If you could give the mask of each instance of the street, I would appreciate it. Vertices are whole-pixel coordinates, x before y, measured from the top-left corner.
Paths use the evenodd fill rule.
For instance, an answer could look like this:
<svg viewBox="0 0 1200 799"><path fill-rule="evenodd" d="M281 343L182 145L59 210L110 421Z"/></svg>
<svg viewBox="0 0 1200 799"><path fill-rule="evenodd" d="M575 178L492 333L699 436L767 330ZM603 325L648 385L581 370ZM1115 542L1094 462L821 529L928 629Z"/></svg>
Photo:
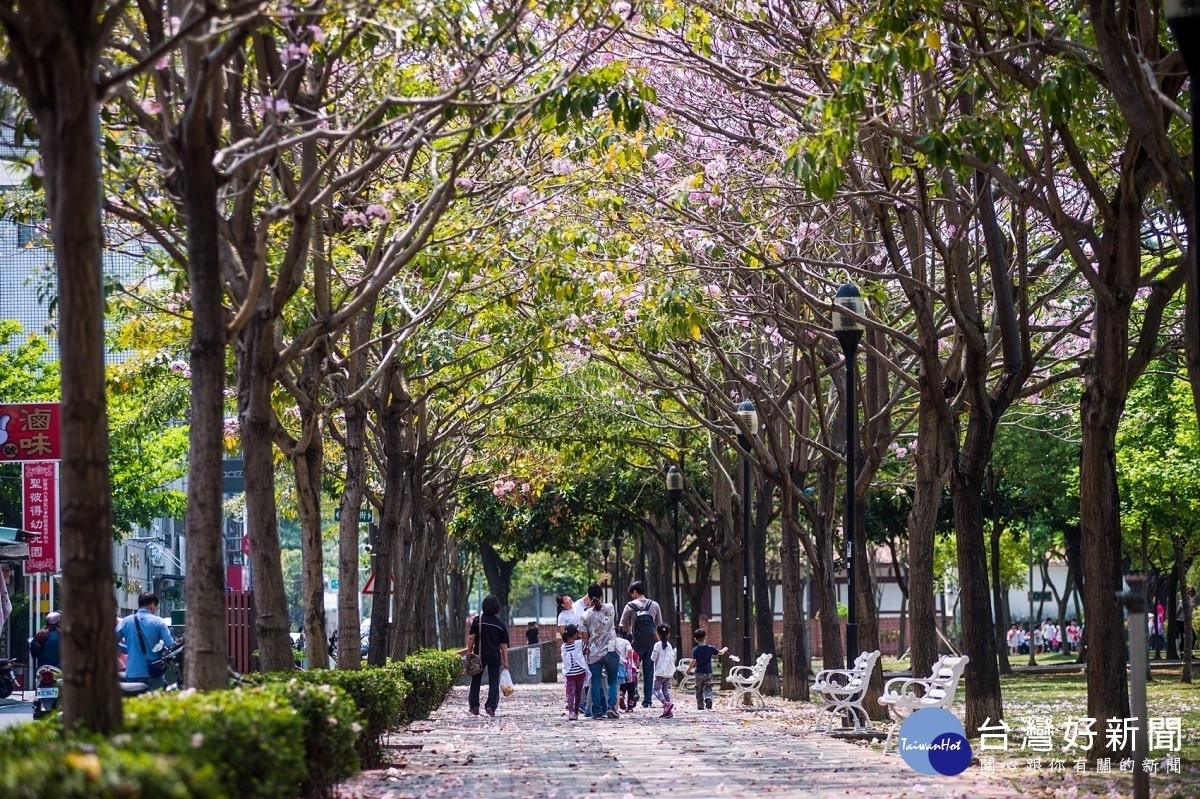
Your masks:
<svg viewBox="0 0 1200 799"><path fill-rule="evenodd" d="M32 720L32 703L27 701L15 702L4 700L0 707L0 730L24 722Z"/></svg>

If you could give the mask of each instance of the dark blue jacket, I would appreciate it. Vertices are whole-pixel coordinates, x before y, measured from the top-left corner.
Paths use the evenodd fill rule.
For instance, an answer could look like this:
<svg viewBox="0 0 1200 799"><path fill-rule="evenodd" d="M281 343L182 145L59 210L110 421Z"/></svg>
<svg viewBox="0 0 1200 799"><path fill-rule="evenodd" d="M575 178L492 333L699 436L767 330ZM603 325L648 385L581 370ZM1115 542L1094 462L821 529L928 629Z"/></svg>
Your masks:
<svg viewBox="0 0 1200 799"><path fill-rule="evenodd" d="M61 642L58 630L52 628L43 645L39 646L36 640L31 644L31 651L35 658L38 667L47 665L61 668Z"/></svg>

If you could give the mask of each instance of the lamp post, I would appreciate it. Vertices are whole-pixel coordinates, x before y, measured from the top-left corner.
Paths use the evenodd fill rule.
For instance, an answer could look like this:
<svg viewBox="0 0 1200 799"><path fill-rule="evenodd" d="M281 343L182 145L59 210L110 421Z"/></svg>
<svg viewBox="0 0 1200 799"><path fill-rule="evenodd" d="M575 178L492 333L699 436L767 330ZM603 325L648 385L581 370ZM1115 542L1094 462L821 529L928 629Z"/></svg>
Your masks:
<svg viewBox="0 0 1200 799"><path fill-rule="evenodd" d="M738 435L739 444L743 453L743 537L742 546L743 586L743 632L742 663L747 664L752 663L751 638L751 597L749 575L751 568L750 548L751 536L750 529L751 525L750 436L756 434L758 426L758 416L752 401L746 400L739 404L736 412L743 425L744 432L740 429Z"/></svg>
<svg viewBox="0 0 1200 799"><path fill-rule="evenodd" d="M680 583L680 562L679 521L678 517L679 503L682 497L684 481L682 472L673 464L667 471L666 480L668 495L672 503L673 511L673 527L674 547L673 574L674 594L676 614L676 652L682 651L683 642L682 633L682 597Z"/></svg>
<svg viewBox="0 0 1200 799"><path fill-rule="evenodd" d="M848 618L846 631L847 663L852 662L858 656L856 573L859 555L856 551L856 528L854 486L855 482L856 418L855 388L856 384L856 352L865 328L858 320L846 314L865 315L865 303L858 289L853 284L845 283L840 286L833 299L834 309L832 316L833 330L842 348L846 365L845 399L846 403L846 485L844 515L845 534L848 542Z"/></svg>
<svg viewBox="0 0 1200 799"><path fill-rule="evenodd" d="M1188 246L1193 262L1193 272L1194 286L1200 289L1200 258L1197 249L1197 238L1200 234L1200 185L1197 181L1197 172L1200 168L1200 98L1196 95L1200 87L1200 0L1164 0L1163 9L1170 29L1179 47L1189 74L1191 86L1192 145L1193 167L1193 217Z"/></svg>
<svg viewBox="0 0 1200 799"><path fill-rule="evenodd" d="M604 539L601 543L601 549L604 560L604 573L609 574L609 556L611 549L611 539Z"/></svg>
<svg viewBox="0 0 1200 799"><path fill-rule="evenodd" d="M1028 666L1037 666L1035 655L1034 636L1034 632L1036 628L1036 621L1034 617L1034 588L1033 576L1034 572L1033 551L1032 533L1027 530L1028 546L1029 594L1029 612L1030 626L1028 640L1029 655Z"/></svg>
<svg viewBox="0 0 1200 799"><path fill-rule="evenodd" d="M613 592L613 600L615 611L615 618L619 620L621 616L625 602L623 598L627 594L622 593L625 589L622 583L621 573L622 561L621 549L623 538L618 534L613 539L615 546L615 565L614 563L615 576Z"/></svg>
<svg viewBox="0 0 1200 799"><path fill-rule="evenodd" d="M1129 586L1128 590L1116 593L1116 597L1128 612L1129 646L1130 652L1131 712L1141 719L1147 719L1146 677L1148 668L1146 636L1147 632L1146 613L1145 576L1131 575L1125 579ZM1147 760L1147 731L1144 723L1134 734L1134 788L1133 799L1149 799L1149 776L1142 764Z"/></svg>

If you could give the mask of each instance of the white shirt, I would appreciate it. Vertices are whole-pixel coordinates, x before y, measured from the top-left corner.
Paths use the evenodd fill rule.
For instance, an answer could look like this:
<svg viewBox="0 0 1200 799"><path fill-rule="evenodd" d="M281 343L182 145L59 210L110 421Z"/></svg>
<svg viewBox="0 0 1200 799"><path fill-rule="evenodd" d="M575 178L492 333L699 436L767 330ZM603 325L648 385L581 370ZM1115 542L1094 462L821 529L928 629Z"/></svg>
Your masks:
<svg viewBox="0 0 1200 799"><path fill-rule="evenodd" d="M588 667L583 652L583 645L581 639L577 638L569 644L564 643L560 647L560 653L564 675L584 674L588 672Z"/></svg>
<svg viewBox="0 0 1200 799"><path fill-rule="evenodd" d="M574 600L571 610L565 609L559 612L557 619L557 623L559 627L564 627L570 624L580 625L582 621L582 610L586 597Z"/></svg>
<svg viewBox="0 0 1200 799"><path fill-rule="evenodd" d="M676 669L676 651L671 644L660 641L656 643L651 655L654 665L654 676L669 678L673 676Z"/></svg>

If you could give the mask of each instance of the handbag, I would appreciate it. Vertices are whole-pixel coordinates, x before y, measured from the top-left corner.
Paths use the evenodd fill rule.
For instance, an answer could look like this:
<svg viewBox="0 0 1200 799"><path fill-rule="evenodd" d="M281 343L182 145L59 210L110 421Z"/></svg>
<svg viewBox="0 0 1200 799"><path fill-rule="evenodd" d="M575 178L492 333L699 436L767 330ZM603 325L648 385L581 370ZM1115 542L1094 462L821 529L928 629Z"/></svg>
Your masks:
<svg viewBox="0 0 1200 799"><path fill-rule="evenodd" d="M147 661L148 674L151 679L157 679L163 677L165 673L165 661L161 658L154 660L150 660L148 650L144 639L140 622L135 614L134 619L140 644L143 654Z"/></svg>
<svg viewBox="0 0 1200 799"><path fill-rule="evenodd" d="M469 676L474 676L483 672L483 665L481 657L477 651L471 651L462 657L464 673ZM479 649L480 641L482 634L482 623L479 619L479 631L476 636L475 649Z"/></svg>

